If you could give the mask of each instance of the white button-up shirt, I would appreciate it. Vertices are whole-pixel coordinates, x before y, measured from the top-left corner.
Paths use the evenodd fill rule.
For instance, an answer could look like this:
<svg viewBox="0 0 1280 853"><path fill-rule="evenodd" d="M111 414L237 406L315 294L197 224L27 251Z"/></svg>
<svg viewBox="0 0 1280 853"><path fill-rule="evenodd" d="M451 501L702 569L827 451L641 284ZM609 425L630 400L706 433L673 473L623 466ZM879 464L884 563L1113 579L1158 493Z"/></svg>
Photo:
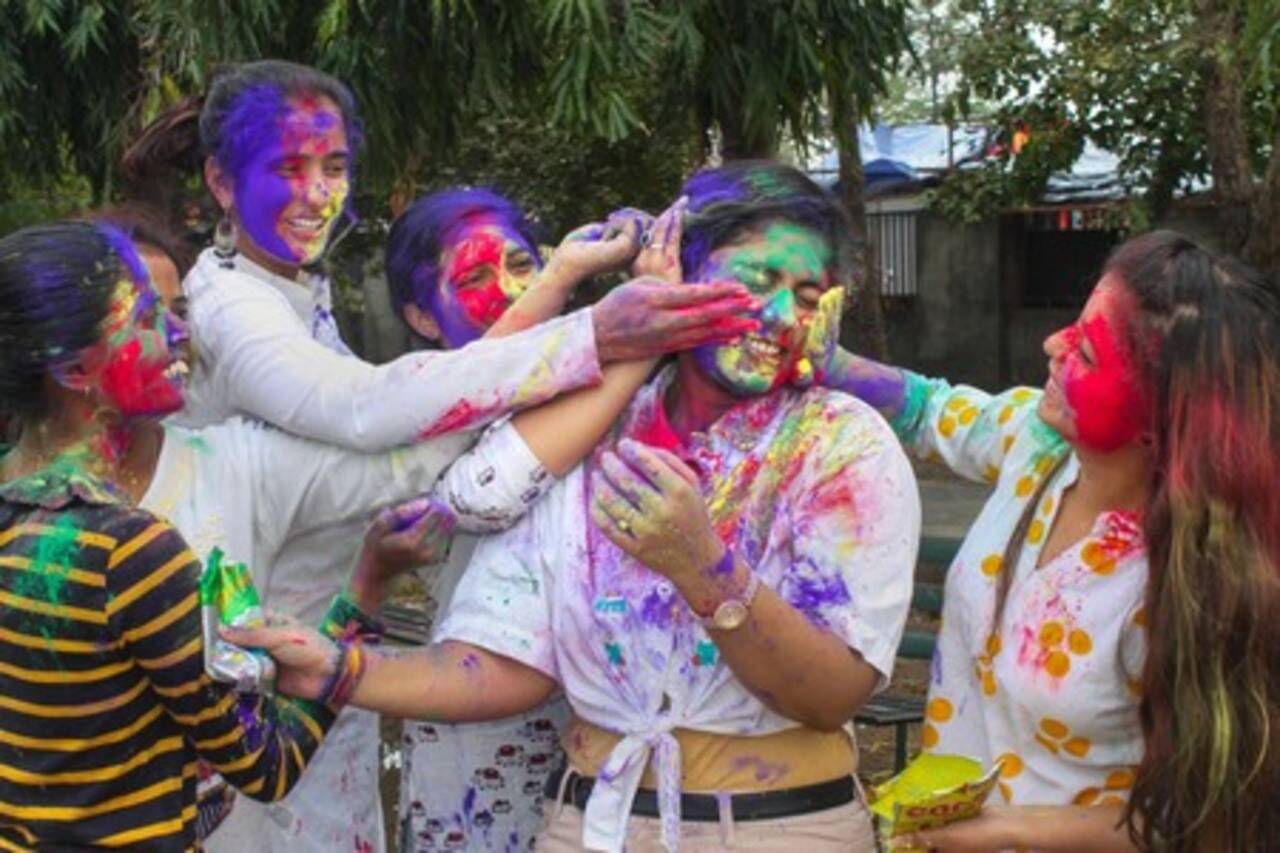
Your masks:
<svg viewBox="0 0 1280 853"><path fill-rule="evenodd" d="M1004 759L999 789L1006 802L1031 805L1122 803L1127 800L1144 747L1139 723L1137 683L1146 647L1143 599L1149 569L1140 523L1132 513L1106 512L1097 517L1089 533L1037 569L1036 565L1066 491L1076 480L1080 467L1068 444L1035 414L1042 392L1020 387L1000 395L907 374L908 409L896 424L907 445L923 456L940 457L957 474L994 483L994 491L971 528L947 575L942 625L934 658L923 744L937 753L968 755L988 765ZM993 630L997 580L1008 540L1047 476L1052 478L1034 508L999 627Z"/></svg>
<svg viewBox="0 0 1280 853"><path fill-rule="evenodd" d="M644 387L593 458L569 474L516 527L480 543L436 638L466 641L532 666L560 681L577 716L624 737L605 762L586 808L583 844L592 849L621 850L632 800L650 757L656 758L665 836L669 847L678 843L680 759L674 728L747 736L771 734L798 724L772 711L740 683L670 581L626 556L589 522L589 475L601 450L625 436L669 446L675 440L662 410L663 394L675 375L672 366ZM832 391L783 389L742 403L676 451L697 470L715 530L768 586L813 622L841 638L888 680L909 606L920 521L919 499L910 465L886 423L863 402Z"/></svg>

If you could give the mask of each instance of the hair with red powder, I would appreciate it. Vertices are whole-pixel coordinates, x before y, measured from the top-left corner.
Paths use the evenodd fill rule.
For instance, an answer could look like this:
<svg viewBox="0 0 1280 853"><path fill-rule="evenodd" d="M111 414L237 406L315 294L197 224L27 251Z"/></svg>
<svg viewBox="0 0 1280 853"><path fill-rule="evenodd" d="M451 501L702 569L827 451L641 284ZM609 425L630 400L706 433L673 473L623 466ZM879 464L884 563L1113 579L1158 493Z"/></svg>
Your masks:
<svg viewBox="0 0 1280 853"><path fill-rule="evenodd" d="M1150 648L1141 675L1140 717L1146 746L1126 818L1135 843L1164 850L1255 849L1261 840L1280 838L1280 811L1274 806L1280 786L1280 504L1273 493L1280 478L1280 307L1263 277L1234 260L1218 256L1173 232L1152 232L1124 243L1105 266L1138 300L1130 343L1151 394L1153 477L1144 523L1151 571L1145 601Z"/></svg>

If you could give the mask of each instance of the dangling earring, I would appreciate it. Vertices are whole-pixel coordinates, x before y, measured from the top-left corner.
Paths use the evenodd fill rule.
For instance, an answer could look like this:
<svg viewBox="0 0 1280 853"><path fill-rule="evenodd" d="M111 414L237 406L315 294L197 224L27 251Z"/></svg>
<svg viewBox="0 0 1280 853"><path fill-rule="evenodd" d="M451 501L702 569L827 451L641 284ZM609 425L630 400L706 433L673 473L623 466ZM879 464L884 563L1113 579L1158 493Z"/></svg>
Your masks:
<svg viewBox="0 0 1280 853"><path fill-rule="evenodd" d="M236 253L237 234L235 224L226 212L215 226L214 239L214 250L218 257L224 260L232 258Z"/></svg>

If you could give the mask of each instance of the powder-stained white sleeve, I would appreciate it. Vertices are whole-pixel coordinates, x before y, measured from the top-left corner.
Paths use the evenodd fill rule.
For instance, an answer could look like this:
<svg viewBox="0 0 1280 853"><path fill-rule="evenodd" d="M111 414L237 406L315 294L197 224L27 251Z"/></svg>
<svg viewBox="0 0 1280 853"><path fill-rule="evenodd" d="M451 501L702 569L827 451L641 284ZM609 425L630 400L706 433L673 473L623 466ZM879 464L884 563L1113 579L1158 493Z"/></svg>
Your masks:
<svg viewBox="0 0 1280 853"><path fill-rule="evenodd" d="M458 433L379 453L365 453L298 437L265 425L236 419L227 423L239 430L256 432L259 443L260 513L255 523L277 530L276 538L292 539L332 525L357 522L362 526L381 507L411 498L431 489L444 469L466 450L475 434Z"/></svg>
<svg viewBox="0 0 1280 853"><path fill-rule="evenodd" d="M892 425L907 449L919 458L944 462L955 474L971 480L994 484L1001 476L1012 445L1020 434L1038 427L1047 442L1053 432L1039 420L1036 411L1043 391L1026 387L1015 387L997 395L966 385L953 385L943 379L929 378L903 370L906 403Z"/></svg>
<svg viewBox="0 0 1280 853"><path fill-rule="evenodd" d="M915 478L907 457L882 418L864 403L841 395L829 440L814 443L805 461L806 476L797 482L801 494L793 512L793 560L781 577L776 592L815 624L832 632L858 653L882 675L881 686L890 679L910 604L921 523L920 503Z"/></svg>
<svg viewBox="0 0 1280 853"><path fill-rule="evenodd" d="M542 672L559 682L560 678L555 652L551 610L550 563L554 562L556 551L552 525L556 496L554 488L547 499L540 502L512 528L481 540L454 593L443 620L439 622L433 638L435 642L450 640L465 642L513 659Z"/></svg>
<svg viewBox="0 0 1280 853"><path fill-rule="evenodd" d="M541 497L554 485L555 479L544 467L508 418L488 428L475 446L456 460L444 474L436 488L436 494L450 506L456 515L458 530L475 533L497 532L511 527Z"/></svg>
<svg viewBox="0 0 1280 853"><path fill-rule="evenodd" d="M478 340L458 350L409 353L383 366L334 352L312 339L286 301L243 272L222 269L215 280L192 285L191 321L199 355L195 394L208 408L243 412L295 434L356 450L377 451L453 432L478 428L508 413L600 381L601 375L589 310L554 319L509 337Z"/></svg>

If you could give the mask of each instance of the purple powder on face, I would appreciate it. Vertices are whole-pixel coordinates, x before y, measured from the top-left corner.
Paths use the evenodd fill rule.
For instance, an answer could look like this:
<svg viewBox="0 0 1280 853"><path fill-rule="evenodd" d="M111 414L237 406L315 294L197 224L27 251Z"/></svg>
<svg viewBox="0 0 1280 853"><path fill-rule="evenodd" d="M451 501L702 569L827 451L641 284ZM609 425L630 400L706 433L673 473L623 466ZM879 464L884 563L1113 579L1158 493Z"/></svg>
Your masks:
<svg viewBox="0 0 1280 853"><path fill-rule="evenodd" d="M278 147L282 137L281 123L288 115L290 108L284 92L274 84L265 83L245 88L236 98L223 121L218 145L214 155L219 165L238 180L245 168L267 147Z"/></svg>

